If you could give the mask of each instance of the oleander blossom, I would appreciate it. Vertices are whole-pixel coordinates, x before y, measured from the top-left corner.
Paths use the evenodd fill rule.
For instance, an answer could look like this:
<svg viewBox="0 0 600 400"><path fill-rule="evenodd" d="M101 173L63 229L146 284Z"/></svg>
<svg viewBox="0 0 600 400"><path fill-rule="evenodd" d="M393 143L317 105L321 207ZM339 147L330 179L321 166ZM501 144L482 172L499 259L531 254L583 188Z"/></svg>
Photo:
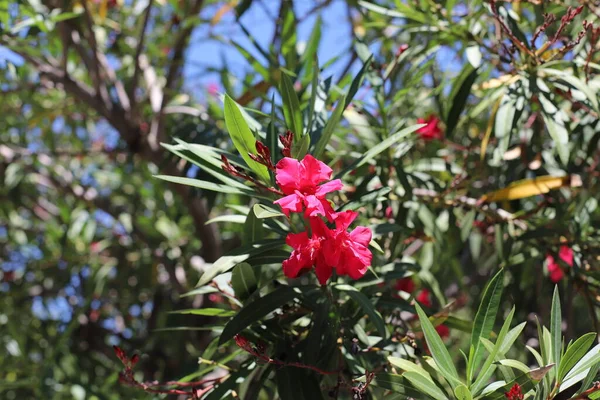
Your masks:
<svg viewBox="0 0 600 400"><path fill-rule="evenodd" d="M334 191L339 190L343 187L341 180L337 179L330 181L332 169L309 154L301 161L286 157L279 161L276 166L276 182L286 196L274 202L279 205L286 216L293 212L298 213L304 211L305 218L314 217L321 215L325 217L331 222L335 213L325 195Z"/></svg>
<svg viewBox="0 0 600 400"><path fill-rule="evenodd" d="M353 279L359 279L364 275L371 264L372 254L368 247L372 237L371 229L359 226L351 231L347 230L359 213L349 210L337 214L325 196L329 193L341 189L343 185L340 179L331 181L332 169L311 155L307 155L300 161L286 156L275 165L276 181L285 196L273 202L281 207L285 215L289 217L290 213L302 213L310 226L306 231L298 233L289 233L286 238L286 242L293 250L289 258L282 263L284 274L290 278L295 278L314 268L318 280L323 286L329 280L335 270L338 276L348 275ZM336 227L330 228L321 217L325 218Z"/></svg>
<svg viewBox="0 0 600 400"><path fill-rule="evenodd" d="M359 279L365 274L371 263L372 255L368 247L372 234L368 227L358 227L350 232L346 230L356 217L357 213L349 211L335 215L336 225L334 229L329 229L321 218L310 218L311 236L306 232L288 234L285 242L294 249L288 259L283 262L283 273L290 278L295 278L315 267L315 273L320 284L324 285L330 278L334 269L339 276L349 275L352 279Z"/></svg>
<svg viewBox="0 0 600 400"><path fill-rule="evenodd" d="M299 233L289 233L286 238L286 243L294 249L288 259L284 261L282 265L284 274L290 278L295 278L311 269L315 265L315 272L320 282L324 284L328 279L331 274L331 268L325 264L324 256L322 250L322 245L325 239L325 232L322 225L316 221L323 222L316 218L312 218L310 222L312 233L310 238L307 231Z"/></svg>
<svg viewBox="0 0 600 400"><path fill-rule="evenodd" d="M336 269L336 273L341 276L347 275L354 279L360 279L366 272L371 263L372 258L372 254L368 247L372 237L372 233L369 228L362 226L357 227L349 233L348 228L359 214L353 211L348 210L335 215L335 229L329 229L325 231L326 235L326 244L323 249L324 257L326 264L330 267ZM328 279L332 271L329 271ZM320 219L321 224L325 225Z"/></svg>
<svg viewBox="0 0 600 400"><path fill-rule="evenodd" d="M564 273L559 263L552 255L548 254L546 258L547 267L550 279L552 282L557 283L561 281L564 277ZM567 265L571 268L573 265L573 259L574 257L572 249L564 245L560 247L558 255L560 259Z"/></svg>
<svg viewBox="0 0 600 400"><path fill-rule="evenodd" d="M417 123L421 124L425 124L427 125L420 128L415 132L423 139L427 141L437 139L443 139L443 132L440 126L440 120L435 115L431 115L425 119L421 118L417 118Z"/></svg>

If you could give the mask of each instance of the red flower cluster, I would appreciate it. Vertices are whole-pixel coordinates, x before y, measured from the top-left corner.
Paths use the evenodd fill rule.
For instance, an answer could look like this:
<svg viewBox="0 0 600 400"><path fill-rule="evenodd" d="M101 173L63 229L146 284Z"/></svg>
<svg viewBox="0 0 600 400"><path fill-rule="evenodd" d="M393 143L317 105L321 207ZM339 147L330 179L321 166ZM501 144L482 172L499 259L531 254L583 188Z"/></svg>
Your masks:
<svg viewBox="0 0 600 400"><path fill-rule="evenodd" d="M547 267L550 279L555 283L560 282L564 276L564 272L559 264L552 255L548 254L546 258ZM572 249L567 246L560 246L558 257L571 268L573 265L573 258L574 258Z"/></svg>
<svg viewBox="0 0 600 400"><path fill-rule="evenodd" d="M421 118L417 118L417 123L422 124L426 124L426 126L420 128L416 131L419 136L423 139L428 141L436 139L440 140L443 139L443 132L440 126L439 126L441 121L434 115L431 115L425 119Z"/></svg>
<svg viewBox="0 0 600 400"><path fill-rule="evenodd" d="M358 227L348 233L348 227L357 218L358 213L351 211L336 213L329 201L325 198L326 194L342 189L342 182L338 179L330 181L332 170L325 164L308 154L301 162L286 156L276 164L276 180L285 196L274 203L279 205L288 217L291 213L302 213L309 223L310 229L297 234L291 233L287 235L286 243L294 249L289 258L283 262L283 270L286 276L294 278L314 267L319 283L325 284L335 268L338 275L347 275L356 280L365 274L371 262L372 255L368 247L372 234L368 227ZM321 217L325 217L330 222L335 222L335 228L329 228Z"/></svg>
<svg viewBox="0 0 600 400"><path fill-rule="evenodd" d="M505 397L509 400L523 400L524 396L522 392L521 387L518 383L515 383L511 389L507 392L505 393Z"/></svg>

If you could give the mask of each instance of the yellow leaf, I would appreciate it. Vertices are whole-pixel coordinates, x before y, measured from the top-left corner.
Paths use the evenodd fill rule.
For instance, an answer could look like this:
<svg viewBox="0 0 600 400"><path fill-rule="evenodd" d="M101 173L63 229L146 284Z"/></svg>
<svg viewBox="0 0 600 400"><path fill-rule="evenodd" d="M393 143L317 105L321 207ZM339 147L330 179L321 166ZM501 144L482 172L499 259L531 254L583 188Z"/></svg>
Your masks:
<svg viewBox="0 0 600 400"><path fill-rule="evenodd" d="M481 201L492 202L521 199L542 194L548 193L549 191L569 186L581 186L581 180L578 175L560 177L550 176L543 176L531 179L520 180L511 184L507 187L503 189L491 192L482 196Z"/></svg>
<svg viewBox="0 0 600 400"><path fill-rule="evenodd" d="M108 5L108 0L102 0L100 3L99 7L98 16L101 22L105 20L107 15Z"/></svg>

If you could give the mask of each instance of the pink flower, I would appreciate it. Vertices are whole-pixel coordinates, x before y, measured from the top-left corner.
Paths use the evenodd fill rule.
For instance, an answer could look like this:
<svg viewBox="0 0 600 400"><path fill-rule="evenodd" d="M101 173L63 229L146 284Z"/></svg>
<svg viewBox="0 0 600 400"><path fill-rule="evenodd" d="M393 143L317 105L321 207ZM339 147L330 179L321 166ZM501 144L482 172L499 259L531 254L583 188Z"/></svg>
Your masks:
<svg viewBox="0 0 600 400"><path fill-rule="evenodd" d="M276 180L281 189L286 196L274 202L280 206L288 217L290 212L301 212L305 208L304 212L306 217L314 217L320 215L325 216L330 222L333 221L334 210L331 205L325 197L327 193L339 190L343 187L341 180L338 179L319 185L331 178L332 170L325 164L310 155L306 155L302 161L298 161L292 158L285 157L276 164Z"/></svg>
<svg viewBox="0 0 600 400"><path fill-rule="evenodd" d="M309 238L307 231L296 234L290 232L286 238L286 243L294 249L289 258L282 263L283 271L286 276L290 278L294 278L309 270L314 266L316 267L315 271L321 284L325 284L331 275L331 268L325 262L322 250L322 245L326 235L325 231L327 228L319 218L313 218L310 222L313 236Z"/></svg>
<svg viewBox="0 0 600 400"><path fill-rule="evenodd" d="M346 230L359 213L348 211L335 215L336 229L329 229L321 218L310 218L310 224L312 232L311 238L306 231L298 234L289 233L286 238L286 243L294 249L289 258L283 262L283 271L286 276L294 278L309 270L314 266L318 280L323 285L328 281L335 269L339 276L347 275L354 279L358 279L365 274L371 262L372 255L368 247L372 235L370 229L366 227L358 227L350 232Z"/></svg>
<svg viewBox="0 0 600 400"><path fill-rule="evenodd" d="M215 82L211 82L207 84L207 91L212 97L217 96L220 90L219 84Z"/></svg>
<svg viewBox="0 0 600 400"><path fill-rule="evenodd" d="M372 237L372 233L369 228L360 226L349 232L347 231L349 226L357 217L359 213L349 210L337 214L334 216L336 227L334 230L327 229L326 234L326 242L323 248L324 259L327 265L336 269L336 273L341 276L347 275L354 279L360 279L366 272L371 263L372 258L372 254L368 247ZM319 219L318 222L324 226L324 222ZM326 280L331 276L330 270Z"/></svg>
<svg viewBox="0 0 600 400"><path fill-rule="evenodd" d="M548 254L546 258L547 266L550 278L552 282L557 283L561 281L564 277L564 273L558 262L554 258L552 255ZM573 265L573 253L572 249L567 246L560 246L558 257L571 268Z"/></svg>
<svg viewBox="0 0 600 400"><path fill-rule="evenodd" d="M417 119L417 123L422 124L426 124L426 126L420 128L416 131L419 136L423 139L427 141L435 139L443 139L443 132L439 125L440 121L435 115L431 115L426 119L421 118Z"/></svg>

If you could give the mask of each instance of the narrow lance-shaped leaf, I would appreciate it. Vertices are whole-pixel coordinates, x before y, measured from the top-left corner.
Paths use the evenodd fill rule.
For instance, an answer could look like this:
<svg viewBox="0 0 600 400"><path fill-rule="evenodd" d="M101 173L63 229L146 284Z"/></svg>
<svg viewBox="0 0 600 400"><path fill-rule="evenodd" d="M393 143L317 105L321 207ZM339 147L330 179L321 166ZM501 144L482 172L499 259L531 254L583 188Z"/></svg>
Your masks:
<svg viewBox="0 0 600 400"><path fill-rule="evenodd" d="M264 234L263 221L256 216L254 209L250 209L245 221L243 233L242 238L242 245L250 245L259 241L264 238Z"/></svg>
<svg viewBox="0 0 600 400"><path fill-rule="evenodd" d="M415 306L427 344L439 370L442 375L454 389L463 382L459 380L457 372L452 359L449 353L439 335L418 303L415 303Z"/></svg>
<svg viewBox="0 0 600 400"><path fill-rule="evenodd" d="M255 256L266 252L270 252L283 246L284 242L285 241L277 239L275 240L267 240L238 248L220 258L205 271L198 282L197 286L202 286L208 283L215 277L232 269L235 265L248 260Z"/></svg>
<svg viewBox="0 0 600 400"><path fill-rule="evenodd" d="M226 94L224 112L227 129L236 148L249 167L256 173L263 182L270 183L270 176L267 167L254 161L248 154L257 154L256 147L256 140L249 128L237 104Z"/></svg>
<svg viewBox="0 0 600 400"><path fill-rule="evenodd" d="M447 397L435 384L431 379L424 376L423 375L413 371L408 371L402 375L416 388L423 393L431 397L436 400L447 400Z"/></svg>
<svg viewBox="0 0 600 400"><path fill-rule="evenodd" d="M562 347L562 315L561 311L560 298L558 290L558 286L555 286L552 300L550 329L551 337L552 361L556 364L556 368L560 369L560 362Z"/></svg>
<svg viewBox="0 0 600 400"><path fill-rule="evenodd" d="M558 375L557 379L561 383L563 379L567 374L586 353L594 341L596 334L592 332L584 335L579 338L568 347L558 367Z"/></svg>
<svg viewBox="0 0 600 400"><path fill-rule="evenodd" d="M464 109L468 98L471 92L471 88L478 75L478 69L475 69L468 63L464 70L458 78L451 94L452 105L450 110L446 119L446 135L450 138L458 123L460 115Z"/></svg>
<svg viewBox="0 0 600 400"><path fill-rule="evenodd" d="M342 97L338 102L336 108L327 122L317 143L313 152L313 156L318 159L320 158L324 151L331 138L335 128L336 128L340 121L345 107L345 97Z"/></svg>
<svg viewBox="0 0 600 400"><path fill-rule="evenodd" d="M263 297L258 298L244 306L225 326L219 340L219 344L222 345L244 329L263 318L276 309L293 300L300 297L302 293L300 289L287 286L281 286Z"/></svg>
<svg viewBox="0 0 600 400"><path fill-rule="evenodd" d="M285 120L288 128L290 130L294 133L294 141L299 142L303 135L302 115L298 98L291 79L286 73L281 73L281 84L280 91L283 102L283 108Z"/></svg>
<svg viewBox="0 0 600 400"><path fill-rule="evenodd" d="M470 383L473 377L473 372L478 368L482 358L484 349L480 339L482 338L489 339L490 335L492 331L500 303L503 288L504 272L502 268L492 279L487 286L484 292L482 300L474 321L473 330L471 336L471 343L469 353L469 361L467 369L467 381Z"/></svg>
<svg viewBox="0 0 600 400"><path fill-rule="evenodd" d="M250 264L244 262L237 265L233 268L231 282L236 297L243 301L256 291L258 284L254 271Z"/></svg>

